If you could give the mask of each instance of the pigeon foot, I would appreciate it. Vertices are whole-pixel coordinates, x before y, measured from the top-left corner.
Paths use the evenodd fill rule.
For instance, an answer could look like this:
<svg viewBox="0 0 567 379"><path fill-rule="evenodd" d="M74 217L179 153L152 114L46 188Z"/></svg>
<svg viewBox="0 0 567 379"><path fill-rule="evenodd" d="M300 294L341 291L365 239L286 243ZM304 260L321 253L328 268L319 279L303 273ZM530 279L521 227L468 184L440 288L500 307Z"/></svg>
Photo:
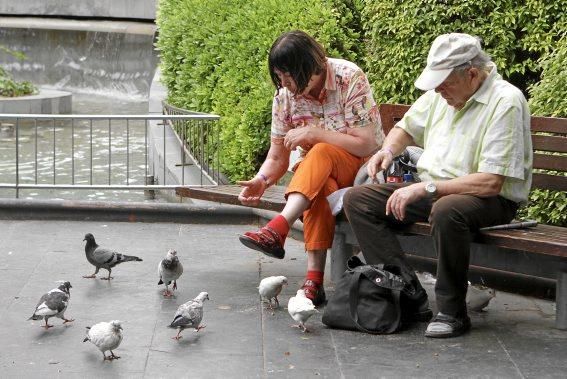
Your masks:
<svg viewBox="0 0 567 379"><path fill-rule="evenodd" d="M48 329L52 327L53 327L53 325L47 324L46 324L42 326L41 327L47 330Z"/></svg>
<svg viewBox="0 0 567 379"><path fill-rule="evenodd" d="M83 276L83 278L96 278L96 275L94 274L90 275Z"/></svg>
<svg viewBox="0 0 567 379"><path fill-rule="evenodd" d="M179 340L182 338L183 338L183 336L177 335L173 337L171 337L171 338L178 341Z"/></svg>
<svg viewBox="0 0 567 379"><path fill-rule="evenodd" d="M201 325L203 326L199 326L195 329L197 333L198 331L199 333L199 330L203 329L207 326L205 325Z"/></svg>
<svg viewBox="0 0 567 379"><path fill-rule="evenodd" d="M99 279L103 280L111 280L115 278L112 277L104 277Z"/></svg>
<svg viewBox="0 0 567 379"><path fill-rule="evenodd" d="M64 319L63 324L64 324L75 321L74 319Z"/></svg>
<svg viewBox="0 0 567 379"><path fill-rule="evenodd" d="M167 290L163 292L163 296L166 297L171 297L173 296L173 292Z"/></svg>

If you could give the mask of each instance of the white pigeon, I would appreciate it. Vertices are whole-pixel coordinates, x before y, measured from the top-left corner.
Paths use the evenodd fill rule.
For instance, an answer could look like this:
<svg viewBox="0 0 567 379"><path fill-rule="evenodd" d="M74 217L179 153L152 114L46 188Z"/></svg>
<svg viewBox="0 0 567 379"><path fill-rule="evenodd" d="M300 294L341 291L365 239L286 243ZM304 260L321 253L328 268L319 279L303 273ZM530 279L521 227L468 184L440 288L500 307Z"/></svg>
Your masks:
<svg viewBox="0 0 567 379"><path fill-rule="evenodd" d="M121 358L112 352L121 344L123 338L121 322L122 321L115 320L108 322L101 322L96 324L91 327L87 327L87 337L82 341L84 342L89 341L95 345L103 354L103 360L111 360ZM109 350L111 355L107 357L104 353Z"/></svg>
<svg viewBox="0 0 567 379"><path fill-rule="evenodd" d="M171 248L167 253L165 258L160 261L158 265L158 270L159 280L158 285L165 284L165 290L162 294L166 297L170 297L173 296L173 292L169 290L168 286L173 282L172 290L178 289L177 288L176 280L182 275L183 271L183 267L177 256L177 252Z"/></svg>
<svg viewBox="0 0 567 379"><path fill-rule="evenodd" d="M298 325L293 325L293 327L297 327L301 329L304 333L308 331L305 325L305 323L313 314L318 312L314 305L312 301L305 296L304 290L300 289L297 292L296 296L290 298L288 304L288 311L290 315L293 319L299 323Z"/></svg>
<svg viewBox="0 0 567 379"><path fill-rule="evenodd" d="M491 299L496 296L496 290L482 286L473 285L469 285L467 293L466 298L467 309L476 312L480 312L487 307Z"/></svg>
<svg viewBox="0 0 567 379"><path fill-rule="evenodd" d="M57 317L63 320L63 324L74 321L74 319L67 319L63 316L66 310L70 299L70 289L72 287L69 281L62 281L60 285L56 288L43 295L40 299L32 316L27 320L39 320L44 319L45 323L44 328L47 329L53 326L48 324L48 319L52 317Z"/></svg>
<svg viewBox="0 0 567 379"><path fill-rule="evenodd" d="M87 276L83 276L83 278L95 278L101 267L108 270L108 277L100 279L107 280L111 280L111 269L121 263L131 261L143 261L140 257L125 255L109 249L101 247L96 243L94 236L90 233L89 233L84 236L84 241L87 241L85 247L85 251L88 262L95 266L95 270L94 274Z"/></svg>
<svg viewBox="0 0 567 379"><path fill-rule="evenodd" d="M185 329L190 328L194 328L197 332L201 329L205 328L205 325L200 326L203 316L203 304L204 300L209 300L208 293L206 292L201 292L196 298L185 303L179 306L176 312L173 320L170 325L170 327L179 329L177 335L171 338L178 340L181 338L180 333Z"/></svg>
<svg viewBox="0 0 567 379"><path fill-rule="evenodd" d="M282 291L283 285L287 285L288 282L286 276L271 276L261 280L258 289L261 297L268 300L269 305L269 309L273 310L272 303L272 299L276 300L275 301L275 307L278 308L279 306L279 301L277 297Z"/></svg>

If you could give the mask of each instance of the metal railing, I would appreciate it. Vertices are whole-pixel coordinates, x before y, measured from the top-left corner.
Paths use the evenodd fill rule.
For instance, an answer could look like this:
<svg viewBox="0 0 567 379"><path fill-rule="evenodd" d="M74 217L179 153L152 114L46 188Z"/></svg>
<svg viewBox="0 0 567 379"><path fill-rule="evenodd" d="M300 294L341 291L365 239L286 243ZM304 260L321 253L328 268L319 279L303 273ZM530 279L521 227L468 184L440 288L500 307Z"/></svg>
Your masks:
<svg viewBox="0 0 567 379"><path fill-rule="evenodd" d="M185 166L192 160L206 179L214 185L219 182L218 115L188 113L184 114L144 115L80 115L0 114L0 189L14 189L18 198L21 189L59 189L142 190L172 189L179 185L190 185L203 186L203 176L200 183L185 183ZM149 184L147 179L161 170L165 179L168 166L181 167L181 179L179 183L169 184ZM175 158L171 158L166 136L166 128L180 126L182 133L177 139L186 142L177 144ZM154 140L161 131L162 143L150 146L150 136ZM163 159L151 159L161 152ZM206 141L217 141L204 147ZM181 163L171 161L180 158ZM162 166L155 167L158 160Z"/></svg>

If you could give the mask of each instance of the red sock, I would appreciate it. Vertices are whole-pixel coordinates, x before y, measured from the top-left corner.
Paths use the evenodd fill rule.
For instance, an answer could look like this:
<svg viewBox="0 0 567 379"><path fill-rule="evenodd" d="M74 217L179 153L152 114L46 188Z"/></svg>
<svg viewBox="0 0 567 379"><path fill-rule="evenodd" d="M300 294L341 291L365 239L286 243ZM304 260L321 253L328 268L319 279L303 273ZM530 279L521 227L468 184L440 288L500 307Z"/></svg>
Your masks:
<svg viewBox="0 0 567 379"><path fill-rule="evenodd" d="M266 225L278 233L282 238L285 242L285 240L290 229L290 227L286 219L280 214L273 219Z"/></svg>
<svg viewBox="0 0 567 379"><path fill-rule="evenodd" d="M318 285L322 285L323 283L324 276L324 272L321 271L309 270L306 275L306 280L310 280L317 284Z"/></svg>

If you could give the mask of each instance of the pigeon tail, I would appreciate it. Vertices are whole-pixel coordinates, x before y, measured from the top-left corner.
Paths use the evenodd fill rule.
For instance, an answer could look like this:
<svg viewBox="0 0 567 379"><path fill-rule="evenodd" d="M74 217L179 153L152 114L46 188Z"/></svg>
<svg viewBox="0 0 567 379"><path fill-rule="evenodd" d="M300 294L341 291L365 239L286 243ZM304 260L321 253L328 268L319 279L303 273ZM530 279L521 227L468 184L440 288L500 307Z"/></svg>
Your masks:
<svg viewBox="0 0 567 379"><path fill-rule="evenodd" d="M83 341L83 343L89 341L90 341L89 337L85 337Z"/></svg>
<svg viewBox="0 0 567 379"><path fill-rule="evenodd" d="M120 259L118 260L124 262L133 261L143 261L142 259L136 256L132 256L121 254L119 255L122 255L122 259Z"/></svg>
<svg viewBox="0 0 567 379"><path fill-rule="evenodd" d="M159 283L158 281L158 285L160 285L164 283L160 277Z"/></svg>

